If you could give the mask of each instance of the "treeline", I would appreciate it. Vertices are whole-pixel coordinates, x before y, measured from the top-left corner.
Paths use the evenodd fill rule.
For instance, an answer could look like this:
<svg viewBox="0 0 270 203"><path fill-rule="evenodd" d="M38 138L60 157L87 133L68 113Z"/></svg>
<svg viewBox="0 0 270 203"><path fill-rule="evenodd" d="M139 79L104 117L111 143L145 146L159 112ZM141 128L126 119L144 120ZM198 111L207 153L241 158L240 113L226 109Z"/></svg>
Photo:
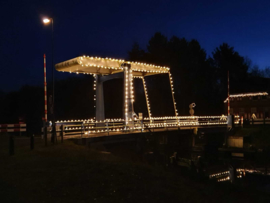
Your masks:
<svg viewBox="0 0 270 203"><path fill-rule="evenodd" d="M251 60L245 58L235 51L234 48L225 43L222 44L213 51L209 58L206 53L197 40L188 40L174 36L169 39L160 33L156 33L149 41L146 49L142 49L136 42L128 53L128 60L141 62L170 67L174 83L174 89L179 115L188 115L189 107L189 103L196 102L195 115L219 115L224 113L224 101L227 96L227 72L230 71L230 93L262 91L270 91L269 83L267 78L261 78L264 76L269 76L269 68L262 70L255 66L251 68ZM95 107L93 84L93 77L86 75L71 75L71 77L61 80L57 80L55 84L55 116L56 120L93 118L95 115ZM35 131L39 131L44 115L44 92L43 87L29 86L24 86L18 91L6 93L0 91L0 123L18 123L21 119L29 125ZM162 75L149 76L145 78L147 86L152 113L152 116L167 116L174 115L172 98L168 74L160 74ZM122 117L123 91L123 80L118 80L105 82L104 86L105 110L107 118L115 118ZM145 100L145 96L141 79L134 79L135 91L135 98L134 109L136 113L141 112L146 116L148 116ZM49 98L52 88L51 83L48 83L48 107L50 104ZM49 107L49 119L51 119Z"/></svg>
<svg viewBox="0 0 270 203"><path fill-rule="evenodd" d="M175 95L180 115L188 115L189 110L188 105L194 101L197 105L194 113L207 115L212 114L219 114L224 113L224 106L223 102L227 96L227 76L228 70L230 75L230 92L235 93L259 91L269 91L269 85L268 79L260 78L264 76L270 76L269 67L262 71L256 66L252 67L251 60L242 56L232 47L225 43L214 49L211 56L208 58L206 53L197 40L188 40L174 36L169 39L160 33L156 33L149 41L146 49L142 49L136 42L129 52L129 60L134 61L140 61L153 64L170 67L174 79ZM156 89L160 89L161 84L156 80Z"/></svg>
<svg viewBox="0 0 270 203"><path fill-rule="evenodd" d="M26 122L31 132L39 132L43 122L41 118L44 118L44 88L37 86L27 86L22 87L19 91L17 91L6 93L0 92L0 123L17 123L20 121ZM93 77L82 75L84 76L71 77L63 80L55 81L55 119L74 119L89 118L94 116L93 109L94 104L93 97L94 93L93 88ZM50 110L51 101L50 100L50 95L52 95L52 84L48 83L48 119L51 120L52 118Z"/></svg>

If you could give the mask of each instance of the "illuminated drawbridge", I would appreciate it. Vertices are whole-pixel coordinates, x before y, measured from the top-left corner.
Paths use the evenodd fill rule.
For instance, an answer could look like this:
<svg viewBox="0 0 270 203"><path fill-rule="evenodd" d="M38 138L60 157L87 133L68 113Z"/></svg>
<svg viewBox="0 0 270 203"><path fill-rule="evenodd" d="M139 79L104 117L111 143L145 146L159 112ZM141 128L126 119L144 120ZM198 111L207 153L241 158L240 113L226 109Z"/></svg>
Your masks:
<svg viewBox="0 0 270 203"><path fill-rule="evenodd" d="M115 131L116 132L128 130L132 130L148 128L181 127L181 126L190 127L213 125L219 125L226 126L227 122L227 116L205 116L201 117L195 116L186 116L182 117L178 116L174 94L173 78L168 67L163 67L137 62L131 62L123 60L108 58L82 56L59 63L55 65L56 71L83 74L89 74L94 76L94 83L93 87L96 92L94 96L96 111L96 115L95 119L67 121L58 121L57 124L63 124L67 130L82 130L85 132L91 133ZM147 87L144 78L151 75L155 75L157 74L168 74L171 90L175 115L170 117L152 117L150 104L147 91ZM123 117L118 119L105 119L104 105L103 84L106 81L110 80L123 77L123 85L124 89L123 100ZM134 99L134 92L133 79L136 78L142 78L148 113L148 118L144 118L138 125L138 118L135 116L133 107ZM67 127L72 125L77 127Z"/></svg>
<svg viewBox="0 0 270 203"><path fill-rule="evenodd" d="M66 61L56 64L56 70L64 72L76 73L89 74L93 75L94 79L94 90L96 90L96 95L93 96L96 101L96 121L105 121L104 103L103 86L103 82L113 79L119 78L123 78L124 83L123 84L124 89L123 104L124 104L123 109L124 114L123 118L125 122L125 125L132 126L134 125L134 119L138 119L134 115L133 105L134 99L134 93L133 78L141 78L143 83L146 99L146 103L148 111L148 115L150 120L152 119L151 110L148 97L146 84L144 78L145 77L150 75L163 74L168 74L170 81L170 83L175 113L175 116L178 116L176 105L174 97L173 84L172 76L168 67L164 67L148 64L136 62L131 62L117 59L82 56L84 57L79 57Z"/></svg>

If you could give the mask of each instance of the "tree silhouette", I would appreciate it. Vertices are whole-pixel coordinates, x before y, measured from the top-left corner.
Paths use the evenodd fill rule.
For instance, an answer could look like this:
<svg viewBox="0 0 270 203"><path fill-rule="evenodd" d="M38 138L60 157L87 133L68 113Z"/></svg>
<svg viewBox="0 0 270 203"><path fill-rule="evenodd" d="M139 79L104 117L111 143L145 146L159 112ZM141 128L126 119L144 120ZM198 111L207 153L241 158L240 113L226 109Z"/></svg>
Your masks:
<svg viewBox="0 0 270 203"><path fill-rule="evenodd" d="M174 79L175 95L178 106L179 113L183 115L188 115L188 105L193 102L198 102L198 113L209 114L213 113L215 105L211 104L213 95L212 93L215 86L214 69L210 66L210 62L207 60L205 51L201 47L197 40L188 41L184 38L179 38L175 36L171 37L169 41L165 36L160 33L155 33L153 37L149 41L146 52L140 58L145 62L163 66L169 66L171 70ZM160 90L167 91L170 93L170 89L166 89L170 84L161 83L160 76L151 76L149 79L149 86L153 89L151 93L153 98L157 97L160 93ZM129 53L129 60L135 60L134 56L138 56L138 49L132 49ZM160 99L168 105L172 102L168 93L164 94L165 98ZM166 112L174 113L168 110L174 108L171 105ZM164 106L166 105L161 103L158 105ZM153 108L155 108L154 104Z"/></svg>
<svg viewBox="0 0 270 203"><path fill-rule="evenodd" d="M230 78L230 85L233 92L244 92L245 90L245 85L247 78L248 74L248 65L244 58L245 57L240 56L238 52L234 51L234 48L229 46L227 43L223 43L223 44L216 48L212 54L213 56L213 64L217 72L217 80L221 82L219 84L220 92L221 96L225 98L226 97L227 89L227 80L228 72L229 70Z"/></svg>
<svg viewBox="0 0 270 203"><path fill-rule="evenodd" d="M144 61L145 54L144 50L142 50L137 42L135 42L132 47L131 51L128 52L129 56L129 59L127 60L140 61Z"/></svg>

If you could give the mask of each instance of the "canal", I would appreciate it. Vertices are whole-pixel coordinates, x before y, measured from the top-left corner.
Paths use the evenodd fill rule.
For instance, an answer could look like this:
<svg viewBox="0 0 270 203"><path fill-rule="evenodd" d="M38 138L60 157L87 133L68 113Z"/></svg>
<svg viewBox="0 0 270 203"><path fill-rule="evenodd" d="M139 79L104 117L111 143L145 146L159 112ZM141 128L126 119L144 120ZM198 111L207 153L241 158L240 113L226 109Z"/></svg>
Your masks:
<svg viewBox="0 0 270 203"><path fill-rule="evenodd" d="M201 181L211 181L229 184L236 184L248 186L252 185L261 188L263 191L269 187L270 179L268 169L270 153L268 149L264 149L256 148L250 144L250 137L245 137L243 147L228 146L228 139L235 135L224 133L214 133L199 131L195 136L193 130L178 130L180 131L151 132L139 134L136 139L132 141L112 143L95 146L100 150L108 152L134 162L140 162L158 167L163 167L167 170L173 170L182 175ZM93 147L96 145L90 145Z"/></svg>

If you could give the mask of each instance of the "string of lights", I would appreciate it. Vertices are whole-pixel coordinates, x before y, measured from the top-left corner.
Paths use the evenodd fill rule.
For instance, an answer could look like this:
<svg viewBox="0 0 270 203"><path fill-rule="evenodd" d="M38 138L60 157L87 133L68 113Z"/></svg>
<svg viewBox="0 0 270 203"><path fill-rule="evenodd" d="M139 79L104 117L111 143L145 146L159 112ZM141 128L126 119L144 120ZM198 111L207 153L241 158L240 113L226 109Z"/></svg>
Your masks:
<svg viewBox="0 0 270 203"><path fill-rule="evenodd" d="M145 123L145 127L150 128L170 127L181 126L186 126L215 125L223 125L227 124L227 117L223 116L178 116L178 112L176 102L172 75L168 67L156 66L155 65L137 62L131 62L120 59L83 56L82 56L55 65L57 70L67 72L79 74L81 73L93 75L94 79L93 90L95 91L94 98L94 108L96 108L97 100L96 96L97 74L103 75L124 72L124 118L119 118L100 120L95 120L97 118L81 120L68 120L63 121L65 123L80 122L89 124L106 123L107 128L110 122L114 123L119 122L119 125L123 125L123 129L126 130L137 129L134 123L135 118L134 117L133 104L135 100L133 82L133 78L142 78L148 113L148 117L144 118ZM146 84L144 76L154 74L158 74L160 73L168 73L172 97L174 108L175 116L156 117L152 117L151 108ZM96 132L99 127L87 126L89 127L84 129L92 129ZM114 130L121 129L113 127ZM100 132L105 129L99 129ZM60 125L62 121L58 121Z"/></svg>
<svg viewBox="0 0 270 203"><path fill-rule="evenodd" d="M103 127L96 127L95 124L99 122L92 120L87 120L88 123L85 123L85 120L74 120L73 123L68 124L63 122L64 125L65 123L65 132L74 131L78 130L77 131L81 132L81 130L86 130L86 134L93 134L105 132L113 132L128 131L133 130L131 131L138 130L145 130L143 129L145 128L140 125L136 124L133 126L134 127L125 125L125 120L124 123L122 119L118 119L118 121L109 123L107 119L108 126L107 127L101 126ZM202 123L194 121L192 122L188 121L184 122L176 122L172 123L168 123L164 122L156 123L146 123L143 125L147 128L161 128L180 127L178 126L187 127L194 127L203 126L208 125L206 126L214 125L218 125L222 126L227 124L226 122ZM63 123L58 121L56 122L58 125Z"/></svg>
<svg viewBox="0 0 270 203"><path fill-rule="evenodd" d="M169 72L168 71L169 78L171 89L173 102L175 114L176 118L178 115L178 111L176 105L176 103L174 95L174 90L173 81L172 74Z"/></svg>
<svg viewBox="0 0 270 203"><path fill-rule="evenodd" d="M258 92L256 93L248 93L236 94L232 94L231 93L230 98L245 97L261 96L266 96L269 94L266 92ZM228 96L225 101L224 99L224 103L228 102Z"/></svg>
<svg viewBox="0 0 270 203"><path fill-rule="evenodd" d="M129 87L128 83L129 81L128 76L128 72L127 74L128 69L129 68L125 67L126 71L125 72L125 123L127 126L128 122L128 97Z"/></svg>
<svg viewBox="0 0 270 203"><path fill-rule="evenodd" d="M111 74L115 71L124 71L124 68L122 66L123 62L131 65L131 70L135 72L140 72L152 74L164 73L168 73L169 69L168 67L157 66L152 64L148 64L139 62L134 62L126 61L121 59L105 58L97 57L82 56L60 63L56 64L55 66L58 71L67 72L76 72L77 74L82 73L87 74L88 73L96 74L102 70L104 74Z"/></svg>
<svg viewBox="0 0 270 203"><path fill-rule="evenodd" d="M167 116L163 117L151 117L152 120L181 120L186 119L190 121L191 121L195 119L209 119L209 121L213 119L219 119L223 116L176 116ZM125 121L124 119L120 118L108 118L104 120L99 120L101 121L96 120L93 118L91 119L80 119L62 120L58 121L55 123L60 123L65 122L63 123L70 122L86 122L94 123L111 122L121 122ZM150 120L150 118L149 117L145 117L144 120ZM226 117L227 119L227 116ZM239 119L239 116L238 117Z"/></svg>
<svg viewBox="0 0 270 203"><path fill-rule="evenodd" d="M152 121L151 117L152 119L152 117L150 104L147 90L146 83L144 77L141 77L143 84L145 95L146 102L147 106L148 114L150 121L151 123Z"/></svg>
<svg viewBox="0 0 270 203"><path fill-rule="evenodd" d="M135 101L134 91L133 82L133 76L131 68L129 71L130 73L129 74L130 78L129 76L130 82L130 88L131 98L131 102L134 103Z"/></svg>
<svg viewBox="0 0 270 203"><path fill-rule="evenodd" d="M97 77L96 79L97 75L94 74L93 77L94 78L93 83L93 89L95 93L94 94L94 109L96 109L96 83Z"/></svg>

